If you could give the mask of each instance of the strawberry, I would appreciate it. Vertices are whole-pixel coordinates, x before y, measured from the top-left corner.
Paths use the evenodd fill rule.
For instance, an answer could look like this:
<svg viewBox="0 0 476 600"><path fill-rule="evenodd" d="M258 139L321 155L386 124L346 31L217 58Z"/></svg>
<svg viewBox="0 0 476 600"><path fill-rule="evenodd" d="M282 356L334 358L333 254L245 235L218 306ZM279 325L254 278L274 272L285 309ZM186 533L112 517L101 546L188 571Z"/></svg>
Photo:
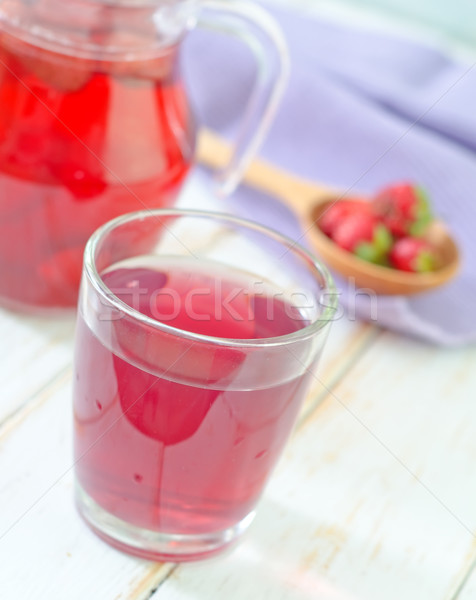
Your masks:
<svg viewBox="0 0 476 600"><path fill-rule="evenodd" d="M400 183L382 189L376 197L373 203L375 213L380 216L381 220L395 237L412 236L419 236L423 234L427 226L433 218L432 215L427 195L421 187L413 185L409 183Z"/></svg>
<svg viewBox="0 0 476 600"><path fill-rule="evenodd" d="M382 264L386 262L386 256L392 244L392 237L386 226L379 222L377 218L369 212L352 214L339 223L334 230L333 239L342 249L352 252L361 258L370 262Z"/></svg>
<svg viewBox="0 0 476 600"><path fill-rule="evenodd" d="M340 222L351 214L364 213L369 213L371 210L371 206L369 202L358 200L360 199L340 199L331 205L319 218L317 223L319 227L327 236L332 237L335 229Z"/></svg>
<svg viewBox="0 0 476 600"><path fill-rule="evenodd" d="M437 257L436 252L433 246L421 238L407 237L403 237L395 242L389 256L391 265L395 268L400 270L421 273L435 270L437 263Z"/></svg>
<svg viewBox="0 0 476 600"><path fill-rule="evenodd" d="M72 160L66 160L61 164L51 164L51 171L64 186L69 190L76 201L85 201L98 198L107 188L107 183L105 179L104 169L99 161L92 154L85 150L83 160L79 160L75 162Z"/></svg>

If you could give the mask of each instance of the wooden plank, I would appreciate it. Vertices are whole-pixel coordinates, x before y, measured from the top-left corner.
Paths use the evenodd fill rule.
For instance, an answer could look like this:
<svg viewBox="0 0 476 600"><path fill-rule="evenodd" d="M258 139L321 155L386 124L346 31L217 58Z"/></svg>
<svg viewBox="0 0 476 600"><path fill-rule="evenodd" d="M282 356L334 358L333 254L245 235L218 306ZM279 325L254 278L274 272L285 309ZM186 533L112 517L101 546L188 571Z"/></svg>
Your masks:
<svg viewBox="0 0 476 600"><path fill-rule="evenodd" d="M376 341L382 333L381 328L349 319L342 313L338 313L336 321L332 324L326 346L315 373L316 377L312 380L311 388L302 408L299 422L304 421L328 395L329 391L335 387L346 373L370 348Z"/></svg>
<svg viewBox="0 0 476 600"><path fill-rule="evenodd" d="M74 316L44 319L19 315L0 309L0 336L3 342L0 346L0 387L1 391L0 400L0 423L10 415L21 407L39 390L47 385L59 374L67 368L71 361L74 324Z"/></svg>
<svg viewBox="0 0 476 600"><path fill-rule="evenodd" d="M41 407L24 420L16 431L0 441L0 469L2 476L0 487L0 598L17 598L60 599L77 600L81 599L100 600L126 598L137 600L148 597L149 593L171 570L171 565L159 565L134 559L112 549L98 540L86 527L76 514L72 500L72 480L70 382L69 377L58 389L35 401Z"/></svg>
<svg viewBox="0 0 476 600"><path fill-rule="evenodd" d="M475 557L476 478L471 477L476 459L476 382L474 372L476 348L448 352L385 333L369 350L295 435L261 503L257 517L246 540L231 555L191 567L179 567L152 598L172 600L205 600L258 598L278 600L337 599L388 600L448 600Z"/></svg>

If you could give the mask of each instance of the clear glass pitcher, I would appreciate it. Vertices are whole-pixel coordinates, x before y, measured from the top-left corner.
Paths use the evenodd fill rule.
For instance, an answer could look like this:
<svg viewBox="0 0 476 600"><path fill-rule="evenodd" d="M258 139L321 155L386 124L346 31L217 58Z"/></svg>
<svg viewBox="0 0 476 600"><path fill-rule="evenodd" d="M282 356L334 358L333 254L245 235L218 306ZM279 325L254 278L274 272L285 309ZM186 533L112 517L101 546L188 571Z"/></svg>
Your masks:
<svg viewBox="0 0 476 600"><path fill-rule="evenodd" d="M265 134L287 79L288 63L286 48L279 30L267 13L252 3L239 0L204 2L197 0L0 0L0 303L12 308L40 312L76 304L85 241L98 226L123 213L172 205L193 160L196 129L182 81L178 57L182 38L200 19L240 38L254 50L258 65L256 85L246 110L234 157L222 177L223 189L232 189Z"/></svg>

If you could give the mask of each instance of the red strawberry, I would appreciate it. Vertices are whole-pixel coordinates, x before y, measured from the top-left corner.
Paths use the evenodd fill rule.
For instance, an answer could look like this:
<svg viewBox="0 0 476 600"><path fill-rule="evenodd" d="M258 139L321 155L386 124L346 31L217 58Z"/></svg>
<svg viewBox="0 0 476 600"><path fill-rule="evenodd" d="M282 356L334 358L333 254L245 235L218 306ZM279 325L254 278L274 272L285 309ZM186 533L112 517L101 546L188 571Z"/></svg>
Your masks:
<svg viewBox="0 0 476 600"><path fill-rule="evenodd" d="M87 156L88 151L86 151L82 161L74 162L69 160L60 165L52 164L51 171L61 182L65 187L69 189L75 200L80 201L85 201L96 198L105 191L107 184L104 177L104 169L100 163L93 155ZM88 170L89 166L92 169Z"/></svg>
<svg viewBox="0 0 476 600"><path fill-rule="evenodd" d="M358 200L360 199L341 199L332 204L319 218L317 222L318 226L324 233L330 237L332 237L335 229L340 222L351 214L369 213L371 210L371 206L369 202Z"/></svg>
<svg viewBox="0 0 476 600"><path fill-rule="evenodd" d="M375 216L370 213L357 213L349 216L339 223L334 231L333 239L342 249L352 252L361 258L370 262L377 263L384 263L388 252L392 243L392 236L388 230Z"/></svg>
<svg viewBox="0 0 476 600"><path fill-rule="evenodd" d="M432 245L420 238L409 237L405 237L396 241L390 253L390 261L392 266L400 270L414 272L426 272L435 270L437 263L437 256L435 250Z"/></svg>
<svg viewBox="0 0 476 600"><path fill-rule="evenodd" d="M425 192L421 187L413 185L409 183L401 183L384 188L376 197L373 204L375 212L381 217L382 221L394 236L399 237L407 235L412 235L417 236L422 234L432 219L432 215L428 198Z"/></svg>

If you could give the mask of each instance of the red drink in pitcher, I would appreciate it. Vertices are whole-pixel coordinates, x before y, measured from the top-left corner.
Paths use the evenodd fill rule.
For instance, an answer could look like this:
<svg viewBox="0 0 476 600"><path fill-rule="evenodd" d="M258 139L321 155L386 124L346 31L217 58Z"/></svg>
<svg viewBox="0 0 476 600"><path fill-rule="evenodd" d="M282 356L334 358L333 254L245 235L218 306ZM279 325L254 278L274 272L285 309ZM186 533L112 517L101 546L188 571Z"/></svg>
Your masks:
<svg viewBox="0 0 476 600"><path fill-rule="evenodd" d="M257 69L256 82L243 111L244 117L235 151L223 173L222 188L230 191L237 184L244 169L266 134L286 83L290 66L283 36L274 20L254 3L222 3L212 6L198 0L8 0L0 5L0 304L19 309L43 312L76 305L84 245L96 228L119 215L146 209L165 208L172 204L189 168L194 152L195 128L181 80L179 50L188 32L195 27L203 7L207 11L206 22L215 21L218 29L247 43L252 38L257 51L252 53ZM156 240L142 239L144 253ZM209 94L216 94L213 84Z"/></svg>
<svg viewBox="0 0 476 600"><path fill-rule="evenodd" d="M30 307L43 308L72 306L76 303L84 246L89 236L98 226L120 214L151 207L164 207L172 203L189 168L193 153L194 130L188 107L176 69L176 47L168 48L160 57L141 61L119 62L72 57L29 45L2 33L0 42L0 302L15 308Z"/></svg>
<svg viewBox="0 0 476 600"><path fill-rule="evenodd" d="M257 378L254 390L241 389L237 381L246 355L231 348L195 367L201 381L194 385L180 381L171 369L160 377L126 360L103 345L80 316L77 336L75 382L75 452L77 477L82 490L101 508L124 522L148 530L174 534L196 535L225 530L243 519L252 511L293 425L310 377L308 371L272 387ZM277 290L254 292L247 277L212 264L198 267L192 259L185 261L136 264L132 261L102 274L103 281L117 297L144 314L181 330L233 340L255 340L285 335L298 331L308 324L296 308L290 305ZM160 338L156 341L153 335L136 341L119 318L114 328L116 340L123 340L127 345L154 348L160 358ZM197 360L197 354L190 354L190 363ZM226 385L219 383L226 376Z"/></svg>

